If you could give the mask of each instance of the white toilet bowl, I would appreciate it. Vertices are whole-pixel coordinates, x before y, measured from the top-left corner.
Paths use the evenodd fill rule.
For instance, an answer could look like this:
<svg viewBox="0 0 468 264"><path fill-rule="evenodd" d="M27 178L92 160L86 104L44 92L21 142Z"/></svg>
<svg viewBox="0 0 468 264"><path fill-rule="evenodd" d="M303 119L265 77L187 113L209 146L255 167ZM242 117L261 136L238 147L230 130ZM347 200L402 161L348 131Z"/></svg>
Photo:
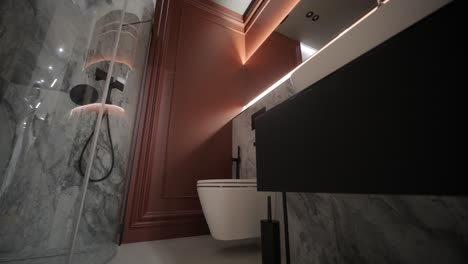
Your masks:
<svg viewBox="0 0 468 264"><path fill-rule="evenodd" d="M260 220L267 218L267 197L269 194L272 198L272 204L274 205L275 201L272 193L258 192L257 187L256 180L236 179L217 179L213 180L201 180L197 182L197 188L203 211L209 227L211 234L215 239L222 240L234 240L252 238L260 237Z"/></svg>

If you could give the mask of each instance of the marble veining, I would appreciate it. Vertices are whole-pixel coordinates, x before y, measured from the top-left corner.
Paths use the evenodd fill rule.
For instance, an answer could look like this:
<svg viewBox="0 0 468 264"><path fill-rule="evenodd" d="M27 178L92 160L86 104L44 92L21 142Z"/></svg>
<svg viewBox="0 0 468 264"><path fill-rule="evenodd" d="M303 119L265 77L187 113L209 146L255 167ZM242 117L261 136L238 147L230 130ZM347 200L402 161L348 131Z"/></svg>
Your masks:
<svg viewBox="0 0 468 264"><path fill-rule="evenodd" d="M237 157L237 146L240 146L242 162L240 168L240 178L247 179L252 178L256 178L256 161L254 144L255 140L255 134L251 127L251 115L264 107L268 110L293 95L297 91L295 91L291 81L288 79L274 90L259 101L247 109L235 118L233 120L233 148L233 157Z"/></svg>
<svg viewBox="0 0 468 264"><path fill-rule="evenodd" d="M344 195L294 193L288 195L289 217L291 224L292 263L429 263L467 263L468 257L468 199L464 198L423 196Z"/></svg>
<svg viewBox="0 0 468 264"><path fill-rule="evenodd" d="M94 18L122 8L124 1L88 0L65 1L43 0L38 1L22 0L1 0L0 5L0 123L0 142L2 146L0 153L0 263L63 263L68 251L82 185L82 179L77 170L79 157L85 142L93 130L98 115L94 112L84 112L71 115L71 110L76 107L69 97L70 88L78 84L88 84L96 88L101 97L105 81L94 81L95 68L108 69L109 61L103 61L84 67ZM124 116L109 115L115 156L115 165L109 180L89 185L79 232L75 263L104 263L114 255L119 227L131 141L144 67L147 46L151 27L150 22L132 26L138 33L138 39L133 38L132 47L124 47L123 51L132 52L133 68L116 62L112 75L125 83L125 91L114 90L111 96L113 103L125 109ZM108 127L103 123L98 143L96 159L92 171L91 178L100 178L109 170L111 161L109 140L107 134ZM151 19L155 4L152 0L134 1L127 11L142 22ZM87 161L89 147L85 153L85 165ZM58 52L60 46L64 51Z"/></svg>
<svg viewBox="0 0 468 264"><path fill-rule="evenodd" d="M468 263L468 197L451 197L417 196L338 194L288 193L288 211L292 264L308 264L312 263L329 264L364 264L369 263L435 264L444 263L457 264ZM251 128L251 115L263 107L270 109L298 92L289 79L276 89L236 117L233 121L233 150L237 152L237 146L241 147L242 160L241 167L241 178L256 178L255 139L255 135Z"/></svg>

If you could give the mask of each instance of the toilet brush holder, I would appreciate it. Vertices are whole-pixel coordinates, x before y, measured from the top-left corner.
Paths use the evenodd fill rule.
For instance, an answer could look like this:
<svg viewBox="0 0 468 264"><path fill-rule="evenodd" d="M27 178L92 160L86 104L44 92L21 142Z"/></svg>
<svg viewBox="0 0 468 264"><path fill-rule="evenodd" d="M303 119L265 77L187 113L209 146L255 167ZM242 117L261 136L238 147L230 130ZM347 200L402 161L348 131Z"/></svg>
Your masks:
<svg viewBox="0 0 468 264"><path fill-rule="evenodd" d="M275 220L272 220L271 203L271 198L269 195L267 199L268 213L268 219L261 220L261 236L262 258L262 264L281 264L280 236L279 222Z"/></svg>

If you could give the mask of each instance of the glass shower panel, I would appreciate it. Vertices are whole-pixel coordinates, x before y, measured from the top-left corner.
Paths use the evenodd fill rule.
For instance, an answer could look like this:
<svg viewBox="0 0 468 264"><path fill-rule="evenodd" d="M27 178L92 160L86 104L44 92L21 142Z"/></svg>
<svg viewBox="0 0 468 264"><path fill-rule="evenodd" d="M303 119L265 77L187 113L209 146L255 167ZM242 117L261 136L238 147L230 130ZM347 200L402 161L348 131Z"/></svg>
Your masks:
<svg viewBox="0 0 468 264"><path fill-rule="evenodd" d="M126 185L128 181L127 169L129 162L132 134L134 128L139 97L143 83L145 66L152 24L154 5L152 0L129 1L125 13L109 6L97 10L95 23L86 60L86 70L93 72L98 71L103 77L110 77L108 93L105 99L104 110L97 143L96 152L87 189L77 235L73 259L73 263L104 263L113 257L116 251L119 236ZM119 40L115 56L101 47L114 45L117 36ZM88 147L85 151L83 166L85 168L92 148ZM111 63L113 68L110 73Z"/></svg>
<svg viewBox="0 0 468 264"><path fill-rule="evenodd" d="M88 34L92 19L91 6L81 6L72 1L42 0L38 1L18 0L2 0L0 4L0 72L2 97L0 102L1 128L1 135L6 147L2 149L0 176L0 262L20 261L33 261L47 263L67 254L73 221L75 217L74 207L83 181L76 175L75 161L77 153L74 149L83 126L94 126L89 120L71 116L71 110L76 106L70 99L69 92L73 86L88 78L83 71L83 55L87 47Z"/></svg>
<svg viewBox="0 0 468 264"><path fill-rule="evenodd" d="M67 263L78 214L82 217L77 234L76 259L75 263L103 263L111 257L115 250L121 208L123 203L123 192L127 178L125 174L128 161L130 145L150 28L148 23L135 24L138 32L134 46L123 36L128 33L122 28L122 34L116 34L115 17L121 16L125 1L87 0L1 0L0 5L0 263ZM103 120L96 151L96 158L91 171L91 179L106 177L103 181L88 184L90 192L83 204L81 199L85 193L83 181L92 148L92 133L98 120L98 109L106 87L103 73L108 73L117 36L122 37L116 58L121 61L115 64L109 81L122 84L124 89L111 89L108 106L110 130L107 121ZM138 0L131 3L140 22L151 19L155 4L150 0ZM125 13L125 23L130 24L135 17ZM85 262L81 258L94 255ZM113 145L109 139L109 131L112 137ZM84 205L82 215L78 210ZM134 58L132 63L124 61Z"/></svg>

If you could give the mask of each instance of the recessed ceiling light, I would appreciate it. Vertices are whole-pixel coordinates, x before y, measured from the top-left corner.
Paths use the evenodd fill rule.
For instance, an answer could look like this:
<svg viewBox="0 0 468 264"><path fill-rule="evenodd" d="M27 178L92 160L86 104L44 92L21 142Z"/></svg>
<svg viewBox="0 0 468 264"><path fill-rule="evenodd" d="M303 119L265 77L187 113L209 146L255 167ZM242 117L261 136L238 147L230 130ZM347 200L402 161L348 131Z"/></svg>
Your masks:
<svg viewBox="0 0 468 264"><path fill-rule="evenodd" d="M48 69L51 70L54 68L51 66L49 66Z"/></svg>
<svg viewBox="0 0 468 264"><path fill-rule="evenodd" d="M61 54L64 50L63 48L59 48L58 50Z"/></svg>
<svg viewBox="0 0 468 264"><path fill-rule="evenodd" d="M40 83L44 83L44 80L42 79L41 78Z"/></svg>

